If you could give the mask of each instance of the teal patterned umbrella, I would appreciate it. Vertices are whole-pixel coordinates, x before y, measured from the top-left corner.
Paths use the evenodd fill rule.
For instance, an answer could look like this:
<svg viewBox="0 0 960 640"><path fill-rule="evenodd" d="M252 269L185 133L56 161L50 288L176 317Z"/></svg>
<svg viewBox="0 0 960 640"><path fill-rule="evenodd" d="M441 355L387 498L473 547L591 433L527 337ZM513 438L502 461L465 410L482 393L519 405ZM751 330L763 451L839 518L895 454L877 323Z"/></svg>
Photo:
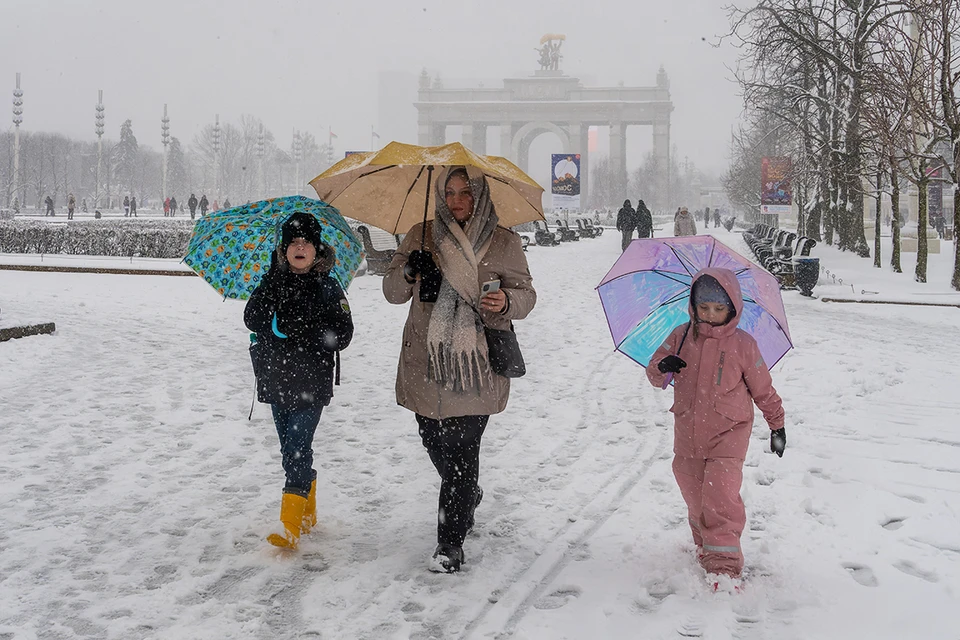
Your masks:
<svg viewBox="0 0 960 640"><path fill-rule="evenodd" d="M271 254L279 242L282 224L294 213L303 212L314 216L322 228L321 239L335 251L335 265L331 273L346 291L364 257L361 242L355 236L338 210L322 201L299 196L284 196L213 213L200 219L195 226L184 261L224 297L242 300L247 300L271 264Z"/></svg>

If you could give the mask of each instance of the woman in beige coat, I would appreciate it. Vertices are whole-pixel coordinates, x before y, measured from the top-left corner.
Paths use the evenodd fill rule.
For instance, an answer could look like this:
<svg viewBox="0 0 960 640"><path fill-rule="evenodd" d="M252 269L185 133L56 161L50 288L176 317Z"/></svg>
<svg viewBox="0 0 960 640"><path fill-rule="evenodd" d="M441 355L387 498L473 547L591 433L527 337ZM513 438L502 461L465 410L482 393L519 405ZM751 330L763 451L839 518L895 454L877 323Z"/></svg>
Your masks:
<svg viewBox="0 0 960 640"><path fill-rule="evenodd" d="M518 234L498 226L498 219L484 175L474 168L450 167L437 172L435 220L429 222L421 251L422 225L412 227L395 253L382 284L385 297L391 304L411 303L404 331L396 385L397 402L415 413L424 447L441 478L438 515L438 543L430 569L450 573L458 571L464 560L462 544L474 521L474 510L484 495L478 484L480 441L490 415L504 411L509 397L510 380L491 371L484 328L510 330L512 321L525 318L535 305L536 295ZM499 280L499 290L482 296L482 284Z"/></svg>
<svg viewBox="0 0 960 640"><path fill-rule="evenodd" d="M674 235L678 237L683 236L692 236L697 235L697 230L695 218L689 212L687 207L681 207L675 218L675 222Z"/></svg>

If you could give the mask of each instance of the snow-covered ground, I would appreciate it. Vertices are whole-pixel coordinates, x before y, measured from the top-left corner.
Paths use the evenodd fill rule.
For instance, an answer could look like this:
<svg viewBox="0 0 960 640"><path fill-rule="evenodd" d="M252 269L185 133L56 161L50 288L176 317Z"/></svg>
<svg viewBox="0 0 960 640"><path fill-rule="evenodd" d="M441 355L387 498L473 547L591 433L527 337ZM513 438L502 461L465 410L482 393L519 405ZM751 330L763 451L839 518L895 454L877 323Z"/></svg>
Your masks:
<svg viewBox="0 0 960 640"><path fill-rule="evenodd" d="M259 405L248 422L252 382L241 303L225 302L199 278L0 271L0 303L4 316L57 322L58 333L0 343L0 638L5 640L91 638L132 639L427 638L678 638L678 630L700 630L705 638L845 639L850 638L957 638L960 621L960 398L957 391L959 309L824 303L784 293L795 348L773 371L787 410L788 449L782 460L767 452L768 430L759 416L745 471L747 587L743 595L709 594L695 565L683 504L671 474L671 392L651 388L638 366L614 352L594 287L619 254L619 238L612 231L598 239L528 251L540 302L531 317L517 325L529 372L515 383L509 410L492 418L483 443L481 481L486 491L461 575L436 575L425 570L434 545L437 479L418 438L412 414L394 404L394 375L405 308L384 302L378 277L360 277L349 290L357 329L353 345L343 355L343 382L316 435L321 525L293 556L276 551L262 539L277 518L283 477L269 408ZM826 267L853 284L890 281L905 294L924 287L827 248L816 248ZM720 230L717 236L745 252L739 236ZM946 282L925 287L946 292Z"/></svg>

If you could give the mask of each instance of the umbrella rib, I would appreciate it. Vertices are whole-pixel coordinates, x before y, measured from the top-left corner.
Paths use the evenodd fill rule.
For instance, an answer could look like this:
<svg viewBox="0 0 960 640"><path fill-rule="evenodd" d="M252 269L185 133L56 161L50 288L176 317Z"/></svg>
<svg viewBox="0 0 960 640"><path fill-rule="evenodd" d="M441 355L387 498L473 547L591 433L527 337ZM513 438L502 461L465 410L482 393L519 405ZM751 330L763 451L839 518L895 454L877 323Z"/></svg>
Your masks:
<svg viewBox="0 0 960 640"><path fill-rule="evenodd" d="M685 263L683 258L681 256L672 245L666 244L675 255L680 263L688 274L689 275L693 276L694 274L690 272Z"/></svg>

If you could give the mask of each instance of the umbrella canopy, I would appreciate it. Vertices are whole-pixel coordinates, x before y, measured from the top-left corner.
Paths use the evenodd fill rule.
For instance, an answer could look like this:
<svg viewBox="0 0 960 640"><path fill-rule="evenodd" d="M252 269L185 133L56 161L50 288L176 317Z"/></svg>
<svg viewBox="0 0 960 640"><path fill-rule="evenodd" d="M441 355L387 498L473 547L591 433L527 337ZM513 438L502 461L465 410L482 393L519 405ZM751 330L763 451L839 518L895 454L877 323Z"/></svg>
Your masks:
<svg viewBox="0 0 960 640"><path fill-rule="evenodd" d="M563 34L548 33L541 37L540 44L543 44L548 41L553 40L558 40L565 41L566 36Z"/></svg>
<svg viewBox="0 0 960 640"><path fill-rule="evenodd" d="M184 261L226 298L246 300L259 283L262 276L270 267L272 252L279 243L282 224L294 213L303 212L311 215L321 224L321 240L335 251L335 265L331 272L343 288L347 289L364 257L361 243L353 234L347 223L336 209L324 202L299 196L285 196L216 212L202 218L196 223Z"/></svg>
<svg viewBox="0 0 960 640"><path fill-rule="evenodd" d="M778 282L771 274L711 236L693 236L661 239L639 239L632 242L597 287L616 349L646 367L653 354L675 328L689 321L689 300L693 276L706 267L718 267L728 269L735 273L740 284L744 304L738 327L751 334L757 342L765 362L770 369L793 347Z"/></svg>
<svg viewBox="0 0 960 640"><path fill-rule="evenodd" d="M428 183L432 173L427 167L454 166L471 166L480 169L486 177L501 226L508 227L531 221L544 219L542 203L543 188L506 158L476 154L458 142L429 148L392 142L379 151L349 155L310 182L321 199L334 205L347 216L395 234L405 233L416 224L434 216L434 207L428 205Z"/></svg>

